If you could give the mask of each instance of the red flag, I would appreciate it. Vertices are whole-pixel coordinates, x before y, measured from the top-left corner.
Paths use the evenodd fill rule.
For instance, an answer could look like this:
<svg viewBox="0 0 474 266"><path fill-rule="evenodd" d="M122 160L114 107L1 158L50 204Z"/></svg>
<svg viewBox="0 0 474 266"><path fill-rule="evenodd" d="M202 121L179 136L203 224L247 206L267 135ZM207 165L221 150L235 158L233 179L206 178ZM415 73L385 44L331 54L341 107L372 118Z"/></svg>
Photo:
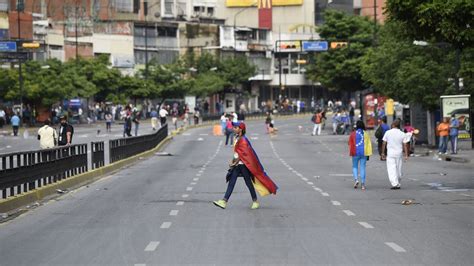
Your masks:
<svg viewBox="0 0 474 266"><path fill-rule="evenodd" d="M244 163L251 173L255 178L255 183L261 184L267 192L263 195L270 194L275 194L278 188L277 186L266 173L257 155L251 145L248 139L244 136L239 138L234 148L235 152L239 155L239 159ZM260 189L258 193L261 193Z"/></svg>
<svg viewBox="0 0 474 266"><path fill-rule="evenodd" d="M259 28L264 29L271 29L272 27L272 0L258 0L259 21Z"/></svg>

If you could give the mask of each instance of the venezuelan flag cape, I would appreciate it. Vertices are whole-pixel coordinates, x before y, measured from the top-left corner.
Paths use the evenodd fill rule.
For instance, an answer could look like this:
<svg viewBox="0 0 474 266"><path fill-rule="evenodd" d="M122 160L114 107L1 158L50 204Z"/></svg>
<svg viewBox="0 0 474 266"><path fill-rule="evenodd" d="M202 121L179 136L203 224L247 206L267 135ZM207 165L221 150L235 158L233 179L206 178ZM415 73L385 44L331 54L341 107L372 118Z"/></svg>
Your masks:
<svg viewBox="0 0 474 266"><path fill-rule="evenodd" d="M370 137L367 132L366 132L361 129L357 129L350 134L349 140L350 156L371 156L372 154L372 147Z"/></svg>
<svg viewBox="0 0 474 266"><path fill-rule="evenodd" d="M276 185L266 173L256 153L252 147L248 139L244 136L239 138L234 147L234 151L239 155L239 159L244 163L254 177L254 181L253 179L255 189L261 196L265 196L271 194L275 194L278 188Z"/></svg>

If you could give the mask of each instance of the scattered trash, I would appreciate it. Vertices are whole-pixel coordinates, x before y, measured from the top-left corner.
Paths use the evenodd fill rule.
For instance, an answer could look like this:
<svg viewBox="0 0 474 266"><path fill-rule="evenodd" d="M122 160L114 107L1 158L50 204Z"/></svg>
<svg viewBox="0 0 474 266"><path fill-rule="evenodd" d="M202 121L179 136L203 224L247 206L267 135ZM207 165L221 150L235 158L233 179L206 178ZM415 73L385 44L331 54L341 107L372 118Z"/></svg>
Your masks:
<svg viewBox="0 0 474 266"><path fill-rule="evenodd" d="M67 193L67 189L63 190L60 189L56 189L56 192L60 194Z"/></svg>
<svg viewBox="0 0 474 266"><path fill-rule="evenodd" d="M8 218L9 214L8 216L8 213L1 213L0 216L3 220L4 219Z"/></svg>
<svg viewBox="0 0 474 266"><path fill-rule="evenodd" d="M414 203L414 200L404 200L400 203L403 205L410 205Z"/></svg>
<svg viewBox="0 0 474 266"><path fill-rule="evenodd" d="M170 153L166 152L156 152L155 155L158 156L174 156Z"/></svg>
<svg viewBox="0 0 474 266"><path fill-rule="evenodd" d="M35 202L34 205L35 206L37 207L41 205L40 204L39 202Z"/></svg>
<svg viewBox="0 0 474 266"><path fill-rule="evenodd" d="M108 188L103 188L103 190L108 190Z"/></svg>
<svg viewBox="0 0 474 266"><path fill-rule="evenodd" d="M444 173L440 173L441 176L446 176L448 174Z"/></svg>

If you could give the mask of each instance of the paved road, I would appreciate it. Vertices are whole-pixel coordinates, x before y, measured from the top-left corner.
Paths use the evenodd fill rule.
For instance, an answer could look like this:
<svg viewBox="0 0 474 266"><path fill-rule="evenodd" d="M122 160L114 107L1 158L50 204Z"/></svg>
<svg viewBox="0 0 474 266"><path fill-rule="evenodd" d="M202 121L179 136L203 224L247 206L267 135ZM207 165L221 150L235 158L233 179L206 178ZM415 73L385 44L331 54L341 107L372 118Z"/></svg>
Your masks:
<svg viewBox="0 0 474 266"><path fill-rule="evenodd" d="M298 126L310 120L306 119L278 120L279 136L272 138L265 134L262 122L249 122L248 135L268 173L280 187L278 194L261 199L261 210L250 210L250 196L242 179L238 182L227 209L222 210L212 205L210 201L222 198L226 187L225 178L226 167L232 152L231 147L225 146L222 138L211 136L210 128L192 129L177 137L164 149L174 156L157 156L147 159L91 185L65 195L0 226L0 265L155 265L159 264L248 265L383 264L472 265L474 261L473 198L474 184L472 170L469 165L434 160L430 157L414 157L406 164L402 190L391 191L384 165L374 157L368 163L367 191L354 190L345 136L310 136L308 124L299 131ZM407 206L399 204L406 199L413 199L415 204Z"/></svg>

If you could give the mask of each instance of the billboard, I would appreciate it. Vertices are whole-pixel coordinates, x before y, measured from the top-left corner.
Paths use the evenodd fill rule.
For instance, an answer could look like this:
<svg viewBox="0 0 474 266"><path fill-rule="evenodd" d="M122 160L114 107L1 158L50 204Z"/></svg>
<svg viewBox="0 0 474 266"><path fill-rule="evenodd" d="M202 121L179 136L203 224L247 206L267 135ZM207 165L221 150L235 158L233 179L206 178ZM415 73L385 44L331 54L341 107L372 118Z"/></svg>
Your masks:
<svg viewBox="0 0 474 266"><path fill-rule="evenodd" d="M226 0L226 6L229 7L244 7L257 6L257 1L255 0ZM272 0L272 6L290 6L301 5L303 4L303 0Z"/></svg>
<svg viewBox="0 0 474 266"><path fill-rule="evenodd" d="M458 119L460 123L459 128L459 139L468 139L471 137L470 134L470 95L451 95L449 96L441 96L442 117L450 117L453 115Z"/></svg>

